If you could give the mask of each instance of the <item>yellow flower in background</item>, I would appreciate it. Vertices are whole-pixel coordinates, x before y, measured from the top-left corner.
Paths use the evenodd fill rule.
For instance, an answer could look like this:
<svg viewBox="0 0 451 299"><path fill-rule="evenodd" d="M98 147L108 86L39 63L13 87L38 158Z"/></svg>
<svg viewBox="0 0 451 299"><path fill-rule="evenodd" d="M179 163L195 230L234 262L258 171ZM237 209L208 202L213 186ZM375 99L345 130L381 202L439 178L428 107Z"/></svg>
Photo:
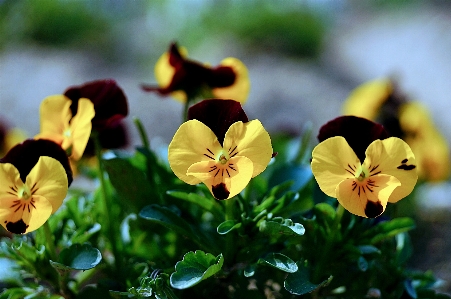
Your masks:
<svg viewBox="0 0 451 299"><path fill-rule="evenodd" d="M191 114L206 115L206 119L192 119L182 124L175 134L169 146L168 153L169 164L174 173L183 181L189 184L194 185L202 182L207 186L214 197L221 200L228 199L240 193L247 185L251 179L261 173L267 166L271 159L273 152L269 135L262 125L258 120L248 121L232 121L231 126L226 122L232 119L238 119L243 116L239 110L241 106L237 102L230 100L206 100L190 108ZM228 112L229 107L224 106L232 106L237 109L237 118L227 113L220 115L216 111ZM224 127L218 128L212 125L213 123L228 126L226 131ZM219 116L219 120L213 119L213 115ZM201 113L205 111L209 109L209 113ZM221 116L228 120L220 120Z"/></svg>
<svg viewBox="0 0 451 299"><path fill-rule="evenodd" d="M427 110L420 102L408 102L400 106L399 119L400 125L404 133L404 140L409 144L417 159L418 163L418 171L420 176L426 178L431 181L439 181L448 178L451 170L450 149L446 140L443 136L436 128L433 123L432 119Z"/></svg>
<svg viewBox="0 0 451 299"><path fill-rule="evenodd" d="M385 138L385 133L381 131L382 127L363 118L345 116L336 119L328 123L321 129L319 137L321 142L315 147L312 153L311 169L320 188L328 196L336 198L344 208L355 215L371 218L377 217L383 213L388 202L395 203L411 193L417 181L416 160L408 144L402 140L395 137ZM363 135L367 136L366 141L358 137ZM366 147L363 159L361 152Z"/></svg>
<svg viewBox="0 0 451 299"><path fill-rule="evenodd" d="M390 135L401 138L409 144L416 158L419 177L429 181L438 181L445 180L449 177L451 169L450 150L449 145L443 136L436 128L426 108L418 102L412 101L408 101L405 96L401 95L392 80L388 79L377 79L363 84L354 89L346 100L343 106L343 114L363 117L381 123L386 128Z"/></svg>
<svg viewBox="0 0 451 299"><path fill-rule="evenodd" d="M381 79L378 79L364 83L359 86L352 91L346 100L343 107L343 111L345 115L352 115L366 118L375 121L378 115L380 108L387 100L393 91L393 87L391 81L385 77Z"/></svg>
<svg viewBox="0 0 451 299"><path fill-rule="evenodd" d="M19 234L27 233L35 230L44 224L47 220L61 205L68 191L68 179L64 168L59 161L53 158L45 156L41 156L36 164L27 175L25 182L21 180L19 171L13 164L7 163L0 163L0 220L3 227L12 233Z"/></svg>
<svg viewBox="0 0 451 299"><path fill-rule="evenodd" d="M90 136L92 127L91 121L95 115L93 103L88 99L82 98L78 101L77 114L73 116L70 108L72 101L64 95L55 95L45 98L41 104L40 109L41 132L34 138L39 139L48 139L60 144L63 149L67 151L72 160L79 160L83 154Z"/></svg>
<svg viewBox="0 0 451 299"><path fill-rule="evenodd" d="M157 92L162 95L170 95L182 102L186 102L187 98L200 97L206 98L211 97L219 99L232 99L244 104L247 99L250 89L250 82L247 68L239 59L230 57L222 60L218 66L212 67L187 59L187 52L185 48L178 48L176 44L172 44L168 52L164 53L158 60L155 66L155 76L159 86L143 85L145 91Z"/></svg>

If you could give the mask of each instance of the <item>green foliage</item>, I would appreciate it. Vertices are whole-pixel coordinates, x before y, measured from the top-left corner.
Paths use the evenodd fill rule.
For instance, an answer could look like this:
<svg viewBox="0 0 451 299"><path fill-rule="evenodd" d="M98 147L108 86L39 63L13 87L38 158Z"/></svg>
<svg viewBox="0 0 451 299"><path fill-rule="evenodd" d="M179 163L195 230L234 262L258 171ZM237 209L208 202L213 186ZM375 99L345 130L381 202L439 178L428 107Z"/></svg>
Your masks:
<svg viewBox="0 0 451 299"><path fill-rule="evenodd" d="M185 289L191 287L208 278L220 271L223 265L224 261L222 254L215 257L211 254L198 250L196 251L185 254L182 261L178 262L175 266L175 272L170 275L170 282L171 286L177 289Z"/></svg>

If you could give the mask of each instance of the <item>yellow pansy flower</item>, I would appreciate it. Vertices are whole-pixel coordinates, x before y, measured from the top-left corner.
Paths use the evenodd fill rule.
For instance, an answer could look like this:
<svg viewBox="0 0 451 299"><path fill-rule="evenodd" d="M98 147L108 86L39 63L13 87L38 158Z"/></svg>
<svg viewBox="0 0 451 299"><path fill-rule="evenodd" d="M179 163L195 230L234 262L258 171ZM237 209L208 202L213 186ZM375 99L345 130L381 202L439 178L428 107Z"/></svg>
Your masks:
<svg viewBox="0 0 451 299"><path fill-rule="evenodd" d="M90 136L92 127L91 121L95 115L93 103L88 99L82 98L78 101L77 114L73 116L70 108L72 101L64 95L53 95L44 99L40 107L41 132L34 138L39 139L48 139L60 144L62 148L68 152L72 160L79 160L83 154Z"/></svg>
<svg viewBox="0 0 451 299"><path fill-rule="evenodd" d="M49 217L58 210L67 194L68 187L72 181L72 173L69 166L68 158L60 146L50 140L27 140L12 148L5 157L0 160L0 222L3 227L12 233L19 234L27 233L35 230L44 224Z"/></svg>
<svg viewBox="0 0 451 299"><path fill-rule="evenodd" d="M418 102L414 101L409 101L406 96L402 95L396 87L392 80L385 78L381 78L367 82L359 86L350 93L343 106L343 113L346 115L352 115L366 118L371 120L380 122L392 136L399 137L408 143L415 155L417 162L417 170L420 177L429 181L438 181L447 179L451 171L451 162L449 145L443 136L437 129L426 107Z"/></svg>
<svg viewBox="0 0 451 299"><path fill-rule="evenodd" d="M163 54L158 60L155 66L155 77L159 86L145 85L142 86L145 91L157 92L162 95L170 95L182 102L186 102L188 98L190 98L208 95L220 99L232 99L244 104L247 99L250 89L250 84L247 67L238 59L231 57L222 60L218 66L213 67L190 60L186 58L188 52L183 48L179 48L174 42L170 47L169 51Z"/></svg>
<svg viewBox="0 0 451 299"><path fill-rule="evenodd" d="M228 199L240 193L247 185L251 179L261 173L267 166L271 159L273 151L269 134L258 120L248 121L242 109L238 102L230 100L206 100L190 108L189 115L205 115L205 119L199 118L189 120L181 125L175 134L169 146L168 157L171 169L184 182L194 185L202 182L207 186L214 197L221 200ZM235 110L234 114L220 114L219 111L224 112ZM220 116L213 120L212 115ZM225 123L227 130L222 127ZM238 119L243 119L243 113L245 117L244 121ZM234 107L229 110L228 106ZM201 110L206 113L199 112Z"/></svg>
<svg viewBox="0 0 451 299"><path fill-rule="evenodd" d="M390 137L382 140L377 138L380 136L380 130L375 123L375 128L367 131L365 136L372 136L374 140L366 139L366 143L353 148L349 145L359 141L358 135L362 136L365 132L358 128L369 127L369 121L362 118L343 116L327 124L328 128L322 128L324 140L313 149L311 165L312 171L321 190L330 197L336 198L342 206L350 212L359 216L373 218L382 214L388 202L395 203L411 193L417 181L416 162L414 154L407 143L397 137ZM334 126L339 128L354 127L356 132L344 132L341 137ZM372 141L366 148L363 160L360 150ZM331 132L328 137L325 131ZM375 136L370 132L378 132Z"/></svg>

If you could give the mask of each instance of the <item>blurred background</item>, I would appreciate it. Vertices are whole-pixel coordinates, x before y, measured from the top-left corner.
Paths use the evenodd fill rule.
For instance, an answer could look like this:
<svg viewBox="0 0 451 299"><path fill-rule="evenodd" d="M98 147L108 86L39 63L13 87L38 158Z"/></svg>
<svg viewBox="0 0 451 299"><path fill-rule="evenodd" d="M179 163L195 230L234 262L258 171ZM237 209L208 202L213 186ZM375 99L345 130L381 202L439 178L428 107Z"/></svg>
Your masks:
<svg viewBox="0 0 451 299"><path fill-rule="evenodd" d="M353 88L366 81L382 77L393 76L397 78L400 89L412 99L422 102L429 110L437 127L450 144L451 130L451 1L377 0L246 0L173 0L0 0L0 119L11 127L20 127L30 138L39 132L39 104L46 96L63 93L68 87L99 79L113 78L122 87L129 100L130 116L141 118L154 147L169 143L180 123L183 105L170 98L163 98L141 91L140 83L156 83L153 72L154 64L173 40L188 49L188 58L216 65L227 56L237 57L248 66L252 87L249 98L244 108L250 119L258 118L271 133L283 131L301 135L304 124L311 121L315 135L321 125L342 114L342 104ZM440 183L425 183L419 186L415 203L404 212L417 219L419 227L412 233L415 251L411 261L411 268L431 270L443 281L439 288L451 293L451 184L447 181ZM127 122L131 148L140 142L132 121L129 117Z"/></svg>

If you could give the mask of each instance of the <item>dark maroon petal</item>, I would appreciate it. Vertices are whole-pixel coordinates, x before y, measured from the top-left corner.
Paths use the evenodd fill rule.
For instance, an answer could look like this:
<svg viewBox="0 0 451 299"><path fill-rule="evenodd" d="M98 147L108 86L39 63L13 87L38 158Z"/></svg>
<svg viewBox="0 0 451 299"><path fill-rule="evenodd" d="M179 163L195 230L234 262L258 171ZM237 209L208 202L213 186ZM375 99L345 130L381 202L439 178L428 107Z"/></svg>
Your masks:
<svg viewBox="0 0 451 299"><path fill-rule="evenodd" d="M211 70L211 72L210 77L206 78L207 84L212 88L222 87L226 87L230 86L235 82L236 76L235 72L234 71L231 67L225 66L220 66Z"/></svg>
<svg viewBox="0 0 451 299"><path fill-rule="evenodd" d="M72 182L73 178L68 158L66 153L59 145L52 141L43 139L36 140L32 139L28 139L12 148L0 161L0 163L12 163L19 171L21 180L25 183L27 175L36 164L41 156L47 156L58 160L62 165L66 171L69 187Z"/></svg>
<svg viewBox="0 0 451 299"><path fill-rule="evenodd" d="M217 137L219 142L222 144L227 131L232 124L239 121L248 122L247 116L242 108L240 103L233 100L209 99L208 100L204 100L190 107L188 111L188 119L190 120L195 119L203 123L213 131Z"/></svg>
<svg viewBox="0 0 451 299"><path fill-rule="evenodd" d="M116 149L126 147L129 143L129 139L127 131L125 124L122 122L113 127L109 127L100 132L99 132L98 136L100 144L103 149ZM87 145L83 154L83 156L95 156L95 151L93 139L89 139Z"/></svg>
<svg viewBox="0 0 451 299"><path fill-rule="evenodd" d="M354 151L362 164L365 158L365 152L367 148L374 140L383 139L390 137L389 135L382 125L373 122L364 118L353 116L340 116L322 126L317 137L320 142L321 142L331 137L337 136L341 136L345 138L349 145Z"/></svg>
<svg viewBox="0 0 451 299"><path fill-rule="evenodd" d="M74 116L78 106L78 100L81 98L89 98L94 104L95 115L92 121L93 126L93 130L100 131L108 127L114 126L122 119L128 115L128 107L127 100L124 93L114 80L111 79L103 80L94 81L78 86L71 87L63 94L72 100L71 110Z"/></svg>
<svg viewBox="0 0 451 299"><path fill-rule="evenodd" d="M0 153L2 153L5 149L4 150L5 143L5 139L7 134L8 128L8 127L4 122L0 120Z"/></svg>

